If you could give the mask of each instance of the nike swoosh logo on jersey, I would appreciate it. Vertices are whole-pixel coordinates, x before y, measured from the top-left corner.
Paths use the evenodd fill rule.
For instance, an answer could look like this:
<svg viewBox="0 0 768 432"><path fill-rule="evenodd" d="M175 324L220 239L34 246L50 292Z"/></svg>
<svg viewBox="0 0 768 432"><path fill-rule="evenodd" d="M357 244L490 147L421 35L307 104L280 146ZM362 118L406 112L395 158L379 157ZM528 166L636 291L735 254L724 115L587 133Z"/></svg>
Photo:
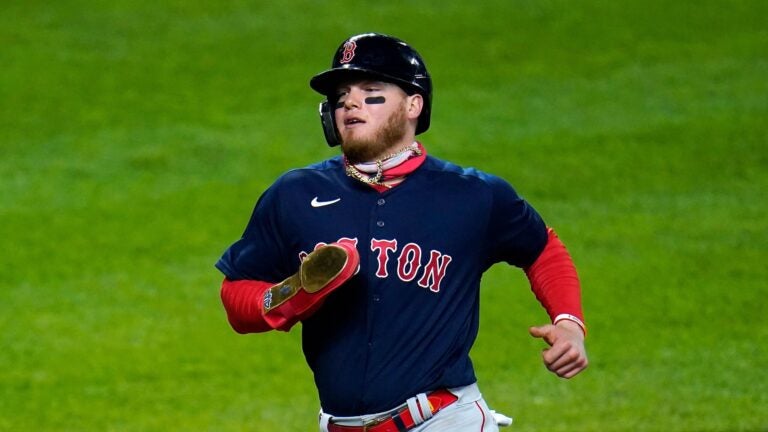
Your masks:
<svg viewBox="0 0 768 432"><path fill-rule="evenodd" d="M318 197L314 197L311 202L311 206L316 208L321 207L322 207L334 204L340 201L340 198L328 201L320 201L319 202Z"/></svg>

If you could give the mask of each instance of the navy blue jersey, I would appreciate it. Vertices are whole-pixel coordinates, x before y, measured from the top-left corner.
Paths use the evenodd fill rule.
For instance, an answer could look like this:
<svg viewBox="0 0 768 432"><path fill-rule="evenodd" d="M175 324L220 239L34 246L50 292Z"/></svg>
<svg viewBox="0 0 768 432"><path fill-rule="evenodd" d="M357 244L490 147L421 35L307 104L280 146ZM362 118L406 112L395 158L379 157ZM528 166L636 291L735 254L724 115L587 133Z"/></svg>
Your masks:
<svg viewBox="0 0 768 432"><path fill-rule="evenodd" d="M481 276L492 264L503 261L522 268L534 263L547 241L546 227L539 215L504 179L473 169L465 169L427 155L425 162L399 185L382 193L346 175L341 156L281 176L260 198L242 238L231 246L215 265L229 278L278 282L296 272L303 257L318 245L346 239L355 243L360 255L360 272L330 295L320 310L303 323L302 344L307 362L313 372L323 410L336 416L351 416L388 410L420 392L467 385L477 381L468 353L477 336L479 319L479 288Z"/></svg>

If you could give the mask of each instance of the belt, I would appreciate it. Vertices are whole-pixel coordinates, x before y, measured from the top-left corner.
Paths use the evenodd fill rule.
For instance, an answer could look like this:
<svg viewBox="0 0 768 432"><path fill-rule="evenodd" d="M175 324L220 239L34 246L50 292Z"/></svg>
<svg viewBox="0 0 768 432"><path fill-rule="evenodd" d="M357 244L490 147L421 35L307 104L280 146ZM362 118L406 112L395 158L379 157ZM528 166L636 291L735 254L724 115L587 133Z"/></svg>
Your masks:
<svg viewBox="0 0 768 432"><path fill-rule="evenodd" d="M408 405L406 405L394 412L370 421L368 424L361 426L346 426L334 424L332 418L328 425L328 432L405 432L414 428L417 424L413 417ZM432 415L458 400L458 397L446 390L437 390L427 395L430 411Z"/></svg>

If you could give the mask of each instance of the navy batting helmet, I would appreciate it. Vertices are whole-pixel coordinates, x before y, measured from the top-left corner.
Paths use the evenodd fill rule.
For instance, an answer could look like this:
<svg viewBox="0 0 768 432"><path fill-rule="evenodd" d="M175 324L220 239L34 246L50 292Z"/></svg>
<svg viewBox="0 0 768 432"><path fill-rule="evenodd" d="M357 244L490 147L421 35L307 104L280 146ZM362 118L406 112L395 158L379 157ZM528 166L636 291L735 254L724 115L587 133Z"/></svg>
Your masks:
<svg viewBox="0 0 768 432"><path fill-rule="evenodd" d="M334 55L330 69L314 76L310 81L310 86L316 91L331 99L335 97L336 86L345 80L361 76L370 77L399 85L405 91L410 94L418 93L423 97L424 103L416 128L416 135L428 130L430 124L432 91L432 83L425 64L418 52L401 40L390 36L376 33L367 33L350 37L341 44ZM330 145L337 145L329 135L328 122L332 123L332 109L327 100L321 106L321 117L326 135Z"/></svg>

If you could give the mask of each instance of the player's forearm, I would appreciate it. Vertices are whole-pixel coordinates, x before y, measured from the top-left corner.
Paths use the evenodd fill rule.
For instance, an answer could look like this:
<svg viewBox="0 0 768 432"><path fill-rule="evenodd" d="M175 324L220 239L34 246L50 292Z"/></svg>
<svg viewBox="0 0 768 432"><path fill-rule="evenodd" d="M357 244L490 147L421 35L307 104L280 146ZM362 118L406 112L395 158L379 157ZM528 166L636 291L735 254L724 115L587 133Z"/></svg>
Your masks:
<svg viewBox="0 0 768 432"><path fill-rule="evenodd" d="M239 333L250 333L265 332L274 329L264 318L261 307L264 293L274 284L267 282L248 280L233 281L225 278L222 284L221 293L222 302L227 314L228 320L233 329Z"/></svg>
<svg viewBox="0 0 768 432"><path fill-rule="evenodd" d="M548 227L548 241L543 251L534 263L524 270L531 284L532 290L553 321L564 319L572 321L582 326L584 321L581 303L581 291L580 284L573 260L563 244L552 229ZM586 334L586 328L582 328Z"/></svg>

